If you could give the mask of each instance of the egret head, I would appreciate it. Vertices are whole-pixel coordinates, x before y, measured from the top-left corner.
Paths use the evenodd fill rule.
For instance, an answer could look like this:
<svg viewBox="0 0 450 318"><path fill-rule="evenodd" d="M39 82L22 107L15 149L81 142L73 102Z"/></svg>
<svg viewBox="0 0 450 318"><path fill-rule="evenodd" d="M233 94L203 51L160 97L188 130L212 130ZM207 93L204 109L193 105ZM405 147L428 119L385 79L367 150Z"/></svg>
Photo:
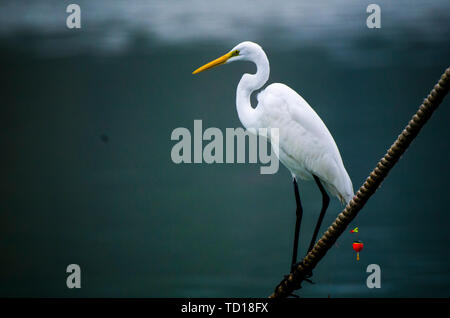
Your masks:
<svg viewBox="0 0 450 318"><path fill-rule="evenodd" d="M245 41L235 46L231 51L224 55L210 62L195 70L192 74L196 74L219 65L229 63L240 60L247 60L252 61L256 59L259 54L264 53L261 47L257 44L249 41Z"/></svg>

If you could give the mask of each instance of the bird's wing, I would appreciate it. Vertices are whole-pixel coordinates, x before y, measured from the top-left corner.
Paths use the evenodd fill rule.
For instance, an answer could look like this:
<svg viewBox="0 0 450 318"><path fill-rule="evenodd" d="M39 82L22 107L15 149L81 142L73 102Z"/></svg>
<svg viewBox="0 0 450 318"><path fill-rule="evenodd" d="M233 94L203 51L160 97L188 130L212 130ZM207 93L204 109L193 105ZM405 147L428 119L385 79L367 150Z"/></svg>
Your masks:
<svg viewBox="0 0 450 318"><path fill-rule="evenodd" d="M263 103L266 109L267 108L275 109L284 113L285 118L288 118L303 128L313 137L329 142L336 146L334 141L329 131L321 119L308 103L296 92L286 85L279 83L275 83L268 86L261 95L264 99ZM261 99L259 95L257 99Z"/></svg>
<svg viewBox="0 0 450 318"><path fill-rule="evenodd" d="M341 160L339 152L335 142L329 131L319 116L303 98L293 90L284 84L276 83L268 86L261 97L264 116L266 116L264 124L270 127L278 127L283 138L295 138L292 140L285 140L286 149L283 150L291 153L290 149L295 151L299 147L302 154L312 157L321 156L328 153L334 159ZM302 156L298 154L298 155L300 160Z"/></svg>
<svg viewBox="0 0 450 318"><path fill-rule="evenodd" d="M265 127L277 127L280 131L280 139L279 143L280 153L286 154L286 158L280 158L285 165L291 170L305 171L318 177L327 184L329 191L338 196L348 196L347 192L352 191L351 182L345 169L338 149L332 136L320 117L300 95L284 84L275 83L268 86L258 99L262 106L261 112Z"/></svg>

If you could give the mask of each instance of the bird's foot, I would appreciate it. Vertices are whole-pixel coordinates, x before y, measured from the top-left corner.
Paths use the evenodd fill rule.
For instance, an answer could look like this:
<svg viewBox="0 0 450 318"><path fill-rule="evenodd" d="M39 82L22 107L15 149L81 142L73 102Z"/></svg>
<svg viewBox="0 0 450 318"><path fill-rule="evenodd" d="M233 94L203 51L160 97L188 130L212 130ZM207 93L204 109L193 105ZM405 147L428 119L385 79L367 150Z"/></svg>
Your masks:
<svg viewBox="0 0 450 318"><path fill-rule="evenodd" d="M311 284L316 284L310 279L313 275L312 270L310 270L304 275L304 279L303 280ZM297 269L298 265L300 265L301 262L297 262L299 263L292 264L291 269L291 273L292 273ZM285 278L289 276L287 275L286 275Z"/></svg>
<svg viewBox="0 0 450 318"><path fill-rule="evenodd" d="M306 273L304 277L306 277L303 279L311 284L316 284L310 279L313 275L312 271L310 271Z"/></svg>
<svg viewBox="0 0 450 318"><path fill-rule="evenodd" d="M302 288L301 283L302 282L297 282L299 283L295 284L294 289L297 290ZM292 293L288 295L288 297L291 296L295 298L299 298L301 297L293 293ZM288 279L290 275L289 273L288 275L284 275L284 279L287 280L288 280Z"/></svg>
<svg viewBox="0 0 450 318"><path fill-rule="evenodd" d="M301 263L302 262L298 262L291 265L291 273L293 273Z"/></svg>

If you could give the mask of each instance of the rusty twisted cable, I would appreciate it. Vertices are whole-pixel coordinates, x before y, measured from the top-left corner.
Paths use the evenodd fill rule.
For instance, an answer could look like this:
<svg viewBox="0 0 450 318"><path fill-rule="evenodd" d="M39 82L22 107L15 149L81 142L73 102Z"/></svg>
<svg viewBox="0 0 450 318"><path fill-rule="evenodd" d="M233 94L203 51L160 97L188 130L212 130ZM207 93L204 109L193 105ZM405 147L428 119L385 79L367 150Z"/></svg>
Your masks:
<svg viewBox="0 0 450 318"><path fill-rule="evenodd" d="M333 245L369 199L375 192L389 172L406 150L447 94L450 86L450 66L446 70L411 120L385 155L378 163L374 169L352 199L317 243L314 247L288 276L284 278L269 297L272 298L281 298L289 296L295 290L301 288L301 284Z"/></svg>

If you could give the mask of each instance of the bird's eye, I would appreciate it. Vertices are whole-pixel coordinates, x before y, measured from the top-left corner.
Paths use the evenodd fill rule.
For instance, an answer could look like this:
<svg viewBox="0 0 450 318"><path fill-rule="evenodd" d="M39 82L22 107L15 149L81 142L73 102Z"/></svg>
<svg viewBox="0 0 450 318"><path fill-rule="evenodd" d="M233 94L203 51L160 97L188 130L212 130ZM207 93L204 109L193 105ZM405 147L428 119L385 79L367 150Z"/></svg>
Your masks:
<svg viewBox="0 0 450 318"><path fill-rule="evenodd" d="M239 50L236 50L232 52L232 56L236 56L239 55Z"/></svg>

